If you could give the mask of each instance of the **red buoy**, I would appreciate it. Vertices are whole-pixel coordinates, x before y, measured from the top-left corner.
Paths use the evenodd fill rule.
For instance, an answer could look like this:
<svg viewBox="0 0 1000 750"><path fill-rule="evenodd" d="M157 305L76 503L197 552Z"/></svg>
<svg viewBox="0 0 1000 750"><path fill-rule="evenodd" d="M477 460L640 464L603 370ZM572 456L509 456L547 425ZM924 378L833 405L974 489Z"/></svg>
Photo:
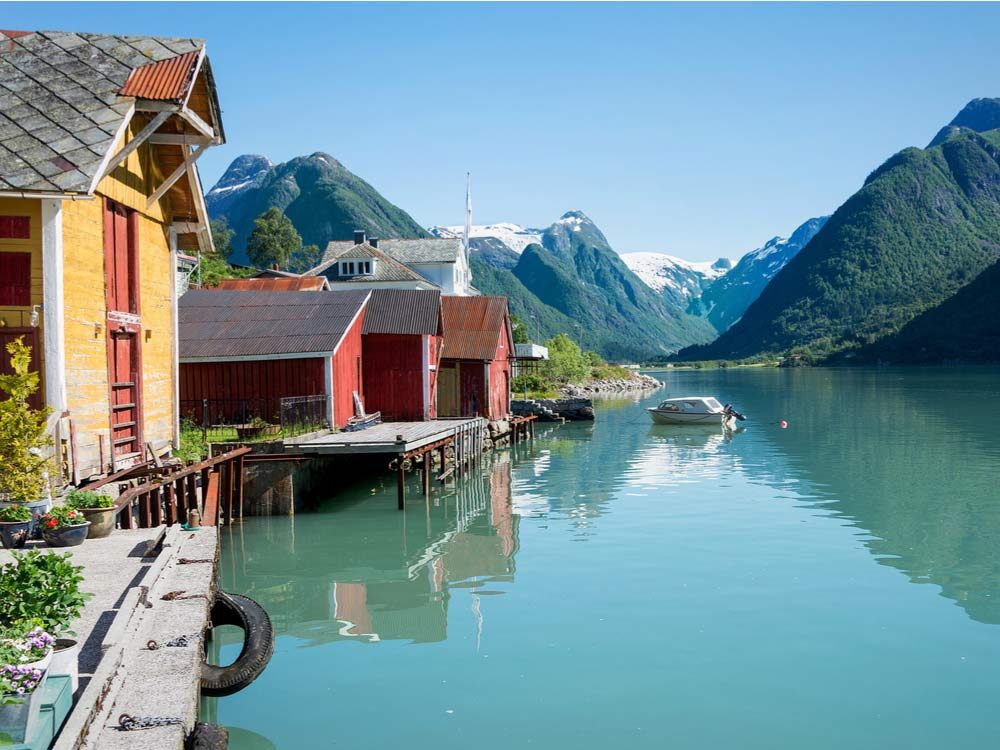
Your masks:
<svg viewBox="0 0 1000 750"><path fill-rule="evenodd" d="M788 425L787 421L783 420L779 421L779 426L783 429L787 429Z"/></svg>

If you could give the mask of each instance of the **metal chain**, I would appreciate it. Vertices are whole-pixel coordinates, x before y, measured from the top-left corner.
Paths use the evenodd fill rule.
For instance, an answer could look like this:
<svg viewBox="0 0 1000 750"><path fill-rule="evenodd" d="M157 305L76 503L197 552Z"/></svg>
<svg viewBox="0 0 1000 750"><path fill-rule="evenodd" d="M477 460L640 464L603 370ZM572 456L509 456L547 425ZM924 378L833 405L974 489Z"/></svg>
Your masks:
<svg viewBox="0 0 1000 750"><path fill-rule="evenodd" d="M198 638L198 634L184 634L172 639L161 646L156 640L149 640L147 643L147 649L153 651L160 649L162 647L185 647L189 645Z"/></svg>
<svg viewBox="0 0 1000 750"><path fill-rule="evenodd" d="M163 726L178 725L183 724L183 719L176 717L164 717L142 716L134 717L128 714L124 714L119 715L118 724L119 731L131 731Z"/></svg>

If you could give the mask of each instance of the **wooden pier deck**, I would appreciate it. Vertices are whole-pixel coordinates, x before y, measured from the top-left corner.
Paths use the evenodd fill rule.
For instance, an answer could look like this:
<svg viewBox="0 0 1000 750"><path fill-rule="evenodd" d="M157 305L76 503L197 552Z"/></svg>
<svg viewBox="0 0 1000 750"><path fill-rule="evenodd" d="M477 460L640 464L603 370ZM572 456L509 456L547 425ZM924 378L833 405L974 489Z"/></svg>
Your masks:
<svg viewBox="0 0 1000 750"><path fill-rule="evenodd" d="M286 453L337 455L364 453L403 455L428 450L427 446L455 436L465 428L470 428L480 423L480 419L464 419L442 420L420 422L390 422L378 424L359 431L330 433L319 436L311 436L304 439L289 438L284 441Z"/></svg>

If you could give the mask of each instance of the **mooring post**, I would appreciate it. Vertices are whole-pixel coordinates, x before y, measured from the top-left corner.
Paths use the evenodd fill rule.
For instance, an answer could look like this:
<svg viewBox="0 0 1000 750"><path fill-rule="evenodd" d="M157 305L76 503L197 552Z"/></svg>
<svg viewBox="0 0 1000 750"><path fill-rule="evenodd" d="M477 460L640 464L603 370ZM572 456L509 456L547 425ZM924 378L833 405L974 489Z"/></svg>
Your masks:
<svg viewBox="0 0 1000 750"><path fill-rule="evenodd" d="M425 451L423 454L423 493L425 497L429 497L430 491L430 478L432 455L432 451Z"/></svg>
<svg viewBox="0 0 1000 750"><path fill-rule="evenodd" d="M397 479L397 506L400 511L404 510L405 506L405 476L404 459L401 453L398 458Z"/></svg>

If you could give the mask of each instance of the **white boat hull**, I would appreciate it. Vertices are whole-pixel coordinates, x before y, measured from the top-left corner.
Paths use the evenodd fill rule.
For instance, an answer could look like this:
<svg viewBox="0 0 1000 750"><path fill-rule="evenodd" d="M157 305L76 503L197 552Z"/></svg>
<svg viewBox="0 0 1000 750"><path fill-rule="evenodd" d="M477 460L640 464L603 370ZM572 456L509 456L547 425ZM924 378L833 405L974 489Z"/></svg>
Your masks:
<svg viewBox="0 0 1000 750"><path fill-rule="evenodd" d="M733 419L724 413L697 413L667 412L651 408L647 410L654 423L664 425L718 425L725 424Z"/></svg>

